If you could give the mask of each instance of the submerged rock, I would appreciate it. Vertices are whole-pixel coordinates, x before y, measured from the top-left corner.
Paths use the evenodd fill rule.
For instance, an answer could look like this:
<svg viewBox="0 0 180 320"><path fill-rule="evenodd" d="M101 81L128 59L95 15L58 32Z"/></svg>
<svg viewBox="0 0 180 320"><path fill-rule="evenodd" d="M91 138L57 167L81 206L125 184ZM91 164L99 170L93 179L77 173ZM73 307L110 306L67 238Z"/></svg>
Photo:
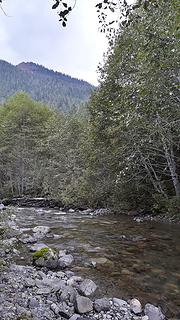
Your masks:
<svg viewBox="0 0 180 320"><path fill-rule="evenodd" d="M165 318L165 316L163 315L160 307L157 307L153 305L148 303L148 304L145 305L145 307L144 312L147 317L148 315L148 319L151 320L164 320Z"/></svg>
<svg viewBox="0 0 180 320"><path fill-rule="evenodd" d="M66 254L62 256L61 256L58 261L58 263L59 267L63 269L70 266L73 262L74 260L73 256L70 254L66 255Z"/></svg>
<svg viewBox="0 0 180 320"><path fill-rule="evenodd" d="M101 258L93 258L95 259L91 260L91 264L94 268L101 269L106 268L113 267L113 262L108 259L104 257L99 257Z"/></svg>

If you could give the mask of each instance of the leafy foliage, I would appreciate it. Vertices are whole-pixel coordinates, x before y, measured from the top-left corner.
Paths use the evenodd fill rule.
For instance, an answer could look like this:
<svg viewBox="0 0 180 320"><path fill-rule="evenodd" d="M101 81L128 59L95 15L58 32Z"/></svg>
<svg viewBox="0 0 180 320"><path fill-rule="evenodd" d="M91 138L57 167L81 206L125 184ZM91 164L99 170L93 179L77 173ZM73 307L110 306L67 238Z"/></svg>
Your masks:
<svg viewBox="0 0 180 320"><path fill-rule="evenodd" d="M96 195L104 195L104 201L118 206L123 204L136 207L140 205L152 203L157 193L166 198L172 195L180 196L180 188L179 177L180 173L179 152L179 121L180 117L178 84L179 80L179 43L177 35L177 18L178 9L170 0L157 7L151 6L148 11L141 8L135 11L131 23L120 31L115 44L108 56L107 61L101 71L100 86L92 98L90 107L91 121L94 143L96 147L96 155L93 162L95 175L94 179L96 187L95 189Z"/></svg>

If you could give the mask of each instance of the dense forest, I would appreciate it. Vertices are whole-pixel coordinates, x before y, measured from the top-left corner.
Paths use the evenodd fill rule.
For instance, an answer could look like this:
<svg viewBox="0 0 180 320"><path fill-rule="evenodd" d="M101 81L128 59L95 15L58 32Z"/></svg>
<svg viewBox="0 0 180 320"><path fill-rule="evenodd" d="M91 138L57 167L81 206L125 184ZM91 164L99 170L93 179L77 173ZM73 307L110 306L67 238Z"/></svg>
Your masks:
<svg viewBox="0 0 180 320"><path fill-rule="evenodd" d="M29 95L35 100L45 103L62 111L66 112L70 110L74 106L78 106L82 103L87 101L93 89L93 86L83 80L79 80L66 75L59 72L55 72L44 67L31 62L27 63L20 63L19 65L15 66L5 61L0 60L0 102L4 101L5 99L18 91L22 91L27 93Z"/></svg>
<svg viewBox="0 0 180 320"><path fill-rule="evenodd" d="M109 49L104 66L100 68L100 85L91 96L87 107L82 107L67 113L52 110L45 105L34 101L28 96L22 93L18 93L4 102L0 108L0 197L30 195L41 195L60 199L64 204L104 206L126 210L146 207L156 210L168 212L179 210L180 202L180 122L179 67L180 56L178 34L178 8L170 1L162 1L160 6L149 5L148 10L140 8L133 12L132 22L122 28L114 40L114 44ZM53 86L54 82L48 72L50 85L42 90L40 78L46 76L46 69L35 67L28 75L29 81L25 80L25 66L21 65L18 72L10 68L7 74L10 83L16 73L16 81L25 85L31 83L31 94L35 88L36 78L38 72L39 98L35 91L31 96L37 100L51 101L42 98L46 92L49 99L52 93L55 100L61 104L58 92L59 86ZM87 84L83 83L78 89L73 87L77 95L87 93ZM65 94L67 99L72 99L68 90ZM56 73L54 77L60 77ZM61 110L67 110L64 106Z"/></svg>

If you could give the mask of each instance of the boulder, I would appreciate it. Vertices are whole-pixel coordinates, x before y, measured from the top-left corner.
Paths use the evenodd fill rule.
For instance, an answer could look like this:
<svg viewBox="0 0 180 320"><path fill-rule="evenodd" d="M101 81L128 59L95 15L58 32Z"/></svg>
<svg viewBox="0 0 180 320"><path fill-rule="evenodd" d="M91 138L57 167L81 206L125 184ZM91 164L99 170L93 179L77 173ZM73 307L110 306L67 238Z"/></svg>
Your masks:
<svg viewBox="0 0 180 320"><path fill-rule="evenodd" d="M109 299L105 298L100 298L102 299L96 299L94 303L94 307L95 311L99 312L104 311L109 311L111 307L111 305Z"/></svg>
<svg viewBox="0 0 180 320"><path fill-rule="evenodd" d="M130 302L130 309L133 313L138 314L142 312L142 306L139 300L134 298L134 300L133 298Z"/></svg>
<svg viewBox="0 0 180 320"><path fill-rule="evenodd" d="M41 239L48 235L49 232L50 234L50 228L46 226L36 226L38 227L34 227L32 230L34 233L34 238L39 239Z"/></svg>
<svg viewBox="0 0 180 320"><path fill-rule="evenodd" d="M85 296L89 296L95 293L96 289L97 289L97 285L91 280L89 279L85 279L81 284L79 287L79 289L80 293L81 293Z"/></svg>
<svg viewBox="0 0 180 320"><path fill-rule="evenodd" d="M161 308L148 303L148 304L145 305L144 312L147 317L148 315L149 320L164 320L165 318L165 317L161 311Z"/></svg>
<svg viewBox="0 0 180 320"><path fill-rule="evenodd" d="M36 238L32 236L27 234L23 234L19 240L23 243L26 244L30 243L34 243L38 240Z"/></svg>
<svg viewBox="0 0 180 320"><path fill-rule="evenodd" d="M83 314L89 312L91 312L93 309L93 303L88 297L78 296L76 298L75 304L75 308L78 313Z"/></svg>
<svg viewBox="0 0 180 320"><path fill-rule="evenodd" d="M70 254L66 255L64 255L59 258L58 263L59 267L63 269L70 266L73 262L74 260L73 256Z"/></svg>
<svg viewBox="0 0 180 320"><path fill-rule="evenodd" d="M57 268L58 264L58 258L56 254L54 253L52 249L46 248L44 248L40 250L33 253L33 262L35 266L42 267L47 267L49 269L53 269Z"/></svg>

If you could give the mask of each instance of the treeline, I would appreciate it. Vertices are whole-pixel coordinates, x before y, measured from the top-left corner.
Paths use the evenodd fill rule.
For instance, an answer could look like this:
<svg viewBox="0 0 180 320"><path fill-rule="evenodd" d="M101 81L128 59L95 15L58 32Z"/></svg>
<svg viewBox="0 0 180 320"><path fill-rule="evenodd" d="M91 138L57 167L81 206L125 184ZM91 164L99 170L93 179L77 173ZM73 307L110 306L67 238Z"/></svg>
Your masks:
<svg viewBox="0 0 180 320"><path fill-rule="evenodd" d="M105 63L101 70L100 86L92 96L86 109L85 107L67 114L52 111L45 106L33 101L24 94L17 94L6 102L0 109L0 190L1 196L30 194L47 196L60 199L66 204L100 206L107 206L118 209L150 208L156 210L168 212L180 211L180 120L179 69L180 54L178 40L178 11L174 1L161 1L159 6L150 5L148 10L139 9L134 13L130 23L121 30L115 40L115 44L110 49Z"/></svg>
<svg viewBox="0 0 180 320"><path fill-rule="evenodd" d="M55 72L37 64L33 63L22 63L16 66L13 65L5 61L0 60L0 101L4 101L8 97L17 92L21 91L25 92L29 95L35 100L40 102L45 103L61 111L65 112L69 112L73 106L78 106L82 103L87 101L94 87L85 81L79 80L63 74L59 72Z"/></svg>
<svg viewBox="0 0 180 320"><path fill-rule="evenodd" d="M23 93L18 93L8 99L4 105L0 109L0 191L1 197L12 196L35 195L44 195L61 199L66 203L74 201L73 196L79 188L79 181L82 175L83 167L83 162L81 154L81 144L83 143L86 132L85 127L85 122L77 115L76 111L72 111L72 113L66 114L54 111L46 106L34 101Z"/></svg>

